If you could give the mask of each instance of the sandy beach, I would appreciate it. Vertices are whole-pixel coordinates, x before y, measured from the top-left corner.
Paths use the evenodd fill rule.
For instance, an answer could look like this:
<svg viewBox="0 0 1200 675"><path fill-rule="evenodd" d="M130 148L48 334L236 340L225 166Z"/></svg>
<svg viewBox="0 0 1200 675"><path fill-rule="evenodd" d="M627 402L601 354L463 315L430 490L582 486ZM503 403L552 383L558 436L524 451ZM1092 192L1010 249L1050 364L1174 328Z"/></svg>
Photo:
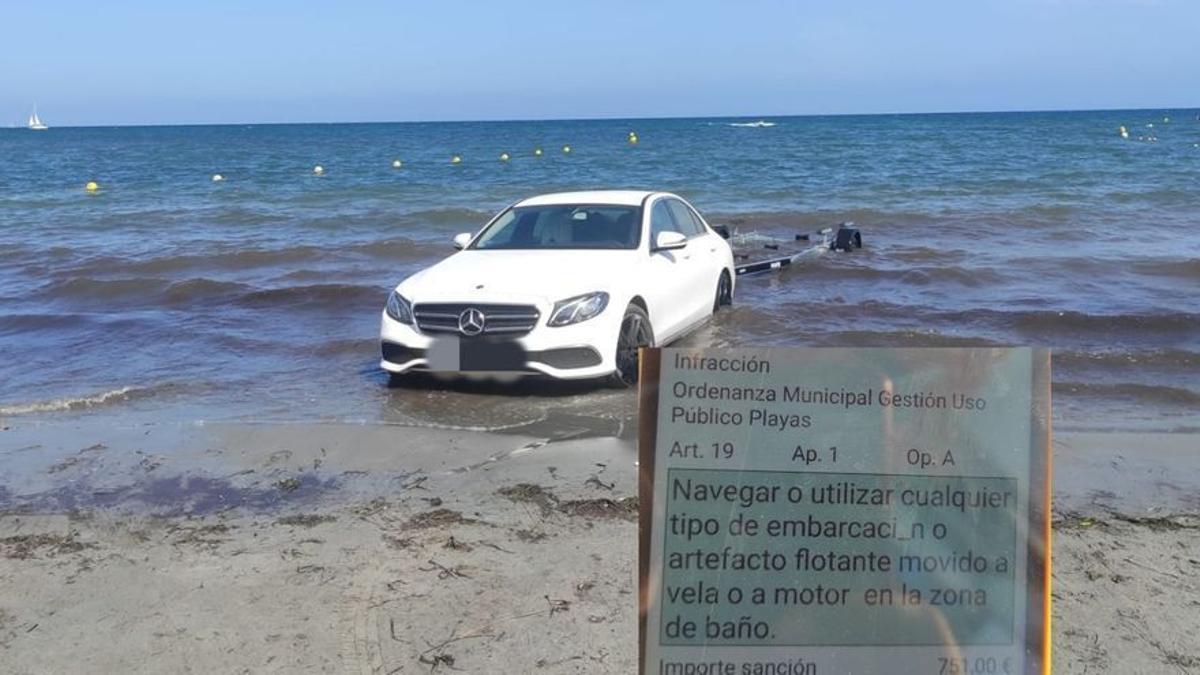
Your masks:
<svg viewBox="0 0 1200 675"><path fill-rule="evenodd" d="M95 672L499 672L628 673L636 670L636 456L630 434L598 438L567 426L542 436L383 425L261 424L114 425L110 420L82 417L73 422L7 421L0 435L0 459L6 467L0 494L10 507L0 516L0 645L5 673L72 672L83 662ZM1054 665L1062 673L1200 673L1200 470L1194 434L1070 433L1055 439Z"/></svg>

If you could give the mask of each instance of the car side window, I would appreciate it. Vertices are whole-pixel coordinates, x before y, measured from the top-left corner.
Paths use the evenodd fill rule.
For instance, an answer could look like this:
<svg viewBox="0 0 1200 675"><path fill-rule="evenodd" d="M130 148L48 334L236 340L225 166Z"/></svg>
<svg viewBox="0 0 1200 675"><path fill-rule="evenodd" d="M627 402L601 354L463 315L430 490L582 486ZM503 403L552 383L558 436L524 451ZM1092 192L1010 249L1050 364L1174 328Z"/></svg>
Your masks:
<svg viewBox="0 0 1200 675"><path fill-rule="evenodd" d="M670 199L665 201L667 201L677 226L677 230L690 238L703 233L703 229L696 220L688 207L679 200Z"/></svg>
<svg viewBox="0 0 1200 675"><path fill-rule="evenodd" d="M657 200L651 210L650 237L650 245L652 249L656 244L659 233L664 232L681 232L680 228L676 225L671 213L666 199Z"/></svg>
<svg viewBox="0 0 1200 675"><path fill-rule="evenodd" d="M709 231L703 220L695 209L689 207L687 210L698 232L702 234L708 233Z"/></svg>

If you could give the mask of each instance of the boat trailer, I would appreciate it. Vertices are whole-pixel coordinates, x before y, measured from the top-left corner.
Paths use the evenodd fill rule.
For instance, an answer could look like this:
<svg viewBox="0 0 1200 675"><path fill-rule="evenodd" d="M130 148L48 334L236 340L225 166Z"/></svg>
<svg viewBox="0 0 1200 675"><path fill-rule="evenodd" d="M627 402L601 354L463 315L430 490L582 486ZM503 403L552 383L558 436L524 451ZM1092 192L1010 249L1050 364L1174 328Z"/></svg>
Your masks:
<svg viewBox="0 0 1200 675"><path fill-rule="evenodd" d="M862 247L862 234L853 222L843 222L836 228L823 228L813 233L795 234L793 240L788 240L756 233L741 233L725 225L716 225L712 228L730 243L734 253L735 271L738 277L776 271L828 250L849 252Z"/></svg>

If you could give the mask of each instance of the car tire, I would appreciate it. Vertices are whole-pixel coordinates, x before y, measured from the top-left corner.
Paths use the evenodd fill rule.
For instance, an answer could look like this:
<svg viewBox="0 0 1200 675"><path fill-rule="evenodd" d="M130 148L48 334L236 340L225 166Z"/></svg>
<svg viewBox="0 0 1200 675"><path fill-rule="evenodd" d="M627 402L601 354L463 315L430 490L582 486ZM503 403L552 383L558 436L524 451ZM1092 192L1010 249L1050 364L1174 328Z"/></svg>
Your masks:
<svg viewBox="0 0 1200 675"><path fill-rule="evenodd" d="M617 337L615 360L616 369L610 376L610 380L613 385L622 388L634 387L637 383L639 371L638 348L654 346L653 329L647 312L638 305L632 304L626 308Z"/></svg>
<svg viewBox="0 0 1200 675"><path fill-rule="evenodd" d="M727 270L723 270L718 280L713 307L713 313L718 312L721 307L733 305L733 288L730 275Z"/></svg>

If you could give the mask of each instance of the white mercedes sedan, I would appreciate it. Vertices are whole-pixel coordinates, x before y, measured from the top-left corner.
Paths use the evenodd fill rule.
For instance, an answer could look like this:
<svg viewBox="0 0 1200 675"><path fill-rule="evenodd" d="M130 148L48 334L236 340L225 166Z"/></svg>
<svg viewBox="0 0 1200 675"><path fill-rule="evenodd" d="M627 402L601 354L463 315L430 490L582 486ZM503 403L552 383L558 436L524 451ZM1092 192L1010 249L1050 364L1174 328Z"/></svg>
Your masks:
<svg viewBox="0 0 1200 675"><path fill-rule="evenodd" d="M382 367L395 377L415 370L489 377L536 374L565 379L609 377L617 385L630 386L638 380L638 348L669 344L705 322L715 312L732 301L736 276L731 248L686 201L670 193L634 191L593 191L542 195L521 201L500 212L477 233L455 236L456 253L402 281L390 294L381 321Z"/></svg>

